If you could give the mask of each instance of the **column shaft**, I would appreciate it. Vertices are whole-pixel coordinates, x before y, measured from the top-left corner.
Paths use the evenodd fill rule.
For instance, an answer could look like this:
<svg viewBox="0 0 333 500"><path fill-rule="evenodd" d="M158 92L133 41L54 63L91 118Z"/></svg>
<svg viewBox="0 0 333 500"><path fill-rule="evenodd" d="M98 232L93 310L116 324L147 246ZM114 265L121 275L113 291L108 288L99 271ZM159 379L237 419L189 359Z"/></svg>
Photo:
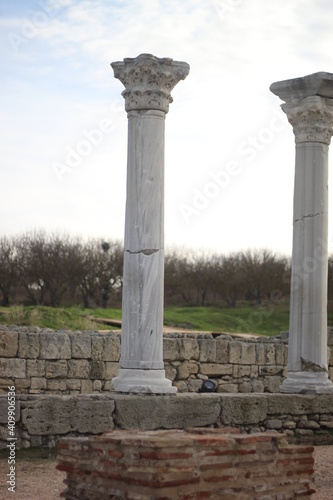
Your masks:
<svg viewBox="0 0 333 500"><path fill-rule="evenodd" d="M163 302L164 280L164 236L163 232L164 220L164 134L165 112L150 110L148 111L131 111L128 115L128 165L125 237L122 327L121 361L120 366L124 368L163 369Z"/></svg>
<svg viewBox="0 0 333 500"><path fill-rule="evenodd" d="M327 243L328 221L328 146L320 143L310 142L297 144L296 149L293 236L292 276L291 285L290 312L290 333L288 371L298 371L311 368L316 371L327 370Z"/></svg>

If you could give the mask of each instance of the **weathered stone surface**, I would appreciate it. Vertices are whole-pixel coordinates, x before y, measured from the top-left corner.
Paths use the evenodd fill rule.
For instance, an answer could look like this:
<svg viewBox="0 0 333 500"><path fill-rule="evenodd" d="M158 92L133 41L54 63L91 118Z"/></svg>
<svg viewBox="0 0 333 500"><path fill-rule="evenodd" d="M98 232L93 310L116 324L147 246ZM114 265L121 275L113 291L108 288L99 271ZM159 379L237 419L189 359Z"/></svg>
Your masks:
<svg viewBox="0 0 333 500"><path fill-rule="evenodd" d="M232 375L233 369L232 365L228 365L211 363L204 363L200 365L200 372L201 374L209 376L214 377L225 375Z"/></svg>
<svg viewBox="0 0 333 500"><path fill-rule="evenodd" d="M223 424L232 425L249 425L258 424L266 420L268 404L267 399L264 395L241 394L236 394L232 395L224 396L222 401L221 420Z"/></svg>
<svg viewBox="0 0 333 500"><path fill-rule="evenodd" d="M212 394L182 394L163 396L150 396L146 395L130 396L116 394L114 397L116 407L115 412L115 420L118 428L125 429L162 429L181 428L195 426L204 426L213 424L217 422L220 412L220 399L218 395Z"/></svg>
<svg viewBox="0 0 333 500"><path fill-rule="evenodd" d="M269 376L268 378L267 376L265 383L267 392L272 393L279 393L281 384L282 382L282 378L278 376Z"/></svg>
<svg viewBox="0 0 333 500"><path fill-rule="evenodd" d="M33 359L38 358L40 352L39 335L35 333L19 332L19 340L18 357L23 358L28 358Z"/></svg>
<svg viewBox="0 0 333 500"><path fill-rule="evenodd" d="M257 343L256 345L255 343L256 355L256 364L260 365L264 365L265 363L265 351L264 344L262 343Z"/></svg>
<svg viewBox="0 0 333 500"><path fill-rule="evenodd" d="M8 424L8 393L4 395L0 395L0 424ZM16 400L15 401L15 422L18 422L20 419L20 414L21 406L20 401ZM7 432L6 434L8 438L8 428L6 430Z"/></svg>
<svg viewBox="0 0 333 500"><path fill-rule="evenodd" d="M93 360L91 363L90 378L95 379L104 379L105 377L105 363L102 361Z"/></svg>
<svg viewBox="0 0 333 500"><path fill-rule="evenodd" d="M166 378L170 379L168 380L174 381L177 375L177 369L171 365L170 364L166 364L165 366L165 370Z"/></svg>
<svg viewBox="0 0 333 500"><path fill-rule="evenodd" d="M187 379L191 374L195 374L199 372L199 367L197 363L193 362L186 361L177 368L178 379Z"/></svg>
<svg viewBox="0 0 333 500"><path fill-rule="evenodd" d="M105 362L105 380L112 380L115 376L116 378L119 368L119 364L117 363L109 362Z"/></svg>
<svg viewBox="0 0 333 500"><path fill-rule="evenodd" d="M81 387L81 379L67 379L66 384L66 389L70 391L80 391Z"/></svg>
<svg viewBox="0 0 333 500"><path fill-rule="evenodd" d="M180 354L179 355L180 359L189 360L193 359L194 360L199 360L199 356L200 354L198 341L196 339L186 338L181 338L177 341L179 341L180 350Z"/></svg>
<svg viewBox="0 0 333 500"><path fill-rule="evenodd" d="M17 355L18 347L18 334L17 332L7 331L0 330L0 352L1 357L14 357Z"/></svg>
<svg viewBox="0 0 333 500"><path fill-rule="evenodd" d="M71 334L70 335L71 344L72 358L87 359L92 358L92 343L91 339L93 334L91 333L76 332Z"/></svg>
<svg viewBox="0 0 333 500"><path fill-rule="evenodd" d="M203 339L199 339L199 344L200 354L199 358L200 362L209 363L215 363L216 361L216 342L213 340Z"/></svg>
<svg viewBox="0 0 333 500"><path fill-rule="evenodd" d="M93 391L93 382L90 380L84 380L84 378L81 382L81 393L84 394L91 394Z"/></svg>
<svg viewBox="0 0 333 500"><path fill-rule="evenodd" d="M231 341L229 347L229 362L235 364L249 364L247 365L255 364L256 360L256 353L255 344L253 344L237 341Z"/></svg>
<svg viewBox="0 0 333 500"><path fill-rule="evenodd" d="M67 387L67 381L63 379L49 379L51 380L47 380L47 388L49 391L60 392L65 391Z"/></svg>
<svg viewBox="0 0 333 500"><path fill-rule="evenodd" d="M278 419L270 419L272 420L267 420L266 424L266 428L269 429L273 429L278 430L282 428L282 421Z"/></svg>
<svg viewBox="0 0 333 500"><path fill-rule="evenodd" d="M321 395L309 395L287 394L272 394L268 399L268 414L278 414L282 407L285 414L298 415L305 415L319 413L327 414L331 413L333 406L333 394Z"/></svg>
<svg viewBox="0 0 333 500"><path fill-rule="evenodd" d="M41 377L45 376L46 371L45 367L46 365L46 361L44 360L32 359L28 359L27 362L27 377Z"/></svg>
<svg viewBox="0 0 333 500"><path fill-rule="evenodd" d="M0 377L17 378L25 378L26 374L26 360L22 359L14 358L0 358Z"/></svg>
<svg viewBox="0 0 333 500"><path fill-rule="evenodd" d="M47 381L45 378L33 377L31 379L31 390L42 390L46 389L47 385Z"/></svg>
<svg viewBox="0 0 333 500"><path fill-rule="evenodd" d="M231 393L233 394L238 393L238 385L236 384L225 382L221 382L220 380L217 390L218 393Z"/></svg>
<svg viewBox="0 0 333 500"><path fill-rule="evenodd" d="M47 378L63 378L67 376L67 361L65 360L58 360L56 361L46 361L45 367L46 377Z"/></svg>
<svg viewBox="0 0 333 500"><path fill-rule="evenodd" d="M95 360L109 361L118 362L120 358L120 339L114 336L109 336L101 334L95 334L97 335L92 337L92 359Z"/></svg>
<svg viewBox="0 0 333 500"><path fill-rule="evenodd" d="M265 364L268 365L274 365L275 363L275 346L272 344L264 344L265 360Z"/></svg>
<svg viewBox="0 0 333 500"><path fill-rule="evenodd" d="M251 373L251 367L247 365L235 365L231 368L233 368L232 374L234 378L250 377Z"/></svg>
<svg viewBox="0 0 333 500"><path fill-rule="evenodd" d="M40 359L71 359L71 346L70 339L68 334L64 332L40 332Z"/></svg>
<svg viewBox="0 0 333 500"><path fill-rule="evenodd" d="M54 395L49 397L41 396L32 401L25 402L21 409L22 415L22 421L29 434L35 435L66 434L70 432L89 433L96 434L114 428L112 416L115 406L113 401L105 397L92 395L88 397L80 396L58 396Z"/></svg>
<svg viewBox="0 0 333 500"><path fill-rule="evenodd" d="M179 358L179 345L177 341L177 339L173 338L164 337L163 342L163 355L164 361L171 361L178 360Z"/></svg>
<svg viewBox="0 0 333 500"><path fill-rule="evenodd" d="M221 339L217 339L216 342L216 363L228 363L229 355L229 342L225 340Z"/></svg>
<svg viewBox="0 0 333 500"><path fill-rule="evenodd" d="M264 382L261 380L255 379L253 380L252 378L251 383L251 392L256 393L263 393L264 391Z"/></svg>
<svg viewBox="0 0 333 500"><path fill-rule="evenodd" d="M68 378L89 378L90 376L90 364L88 360L83 359L81 360L69 360L68 363Z"/></svg>

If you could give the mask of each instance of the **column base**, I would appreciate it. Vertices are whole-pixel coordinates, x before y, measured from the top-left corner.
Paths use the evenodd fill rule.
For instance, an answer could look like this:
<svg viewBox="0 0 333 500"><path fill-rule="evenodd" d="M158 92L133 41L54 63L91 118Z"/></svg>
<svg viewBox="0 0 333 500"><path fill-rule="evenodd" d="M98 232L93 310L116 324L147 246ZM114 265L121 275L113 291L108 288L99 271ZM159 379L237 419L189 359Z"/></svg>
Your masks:
<svg viewBox="0 0 333 500"><path fill-rule="evenodd" d="M129 369L119 368L118 376L112 379L114 390L117 392L136 393L157 394L174 394L177 392L177 388L173 386L170 380L165 377L165 370L157 370Z"/></svg>
<svg viewBox="0 0 333 500"><path fill-rule="evenodd" d="M325 372L321 372L302 371L298 372L289 372L287 377L282 384L280 388L281 393L304 394L320 394L333 393L333 384L328 378L328 374Z"/></svg>

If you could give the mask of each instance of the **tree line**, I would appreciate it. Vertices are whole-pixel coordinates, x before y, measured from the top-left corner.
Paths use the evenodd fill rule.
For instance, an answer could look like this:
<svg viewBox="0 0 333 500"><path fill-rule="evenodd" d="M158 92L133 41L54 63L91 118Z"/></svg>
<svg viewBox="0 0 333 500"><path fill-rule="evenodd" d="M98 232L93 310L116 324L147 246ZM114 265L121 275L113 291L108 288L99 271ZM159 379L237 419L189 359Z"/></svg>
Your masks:
<svg viewBox="0 0 333 500"><path fill-rule="evenodd" d="M123 277L123 247L119 241L91 239L85 241L67 236L51 235L41 231L29 234L10 237L0 235L0 300L3 307L12 304L50 305L54 307L76 305L86 307L117 307L121 305ZM289 296L291 269L290 259L265 249L252 251L248 250L227 255L213 254L174 250L166 253L165 260L165 305L194 306L204 306L213 305L235 307L242 299L259 306L265 301L275 302ZM333 257L329 257L329 298L333 297Z"/></svg>

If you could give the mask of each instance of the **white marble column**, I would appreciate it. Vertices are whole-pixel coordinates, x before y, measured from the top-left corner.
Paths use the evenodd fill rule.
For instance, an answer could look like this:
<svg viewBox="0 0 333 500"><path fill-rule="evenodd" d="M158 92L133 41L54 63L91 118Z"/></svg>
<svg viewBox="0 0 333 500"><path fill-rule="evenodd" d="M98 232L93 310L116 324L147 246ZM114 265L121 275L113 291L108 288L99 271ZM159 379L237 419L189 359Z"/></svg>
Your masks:
<svg viewBox="0 0 333 500"><path fill-rule="evenodd" d="M273 83L270 90L286 102L281 106L293 128L296 146L294 199L292 268L290 306L289 350L288 355L288 375L281 387L281 393L326 393L333 392L333 385L328 376L327 343L327 273L328 251L328 150L333 130L333 74L322 72L300 78Z"/></svg>
<svg viewBox="0 0 333 500"><path fill-rule="evenodd" d="M170 93L176 84L189 74L189 65L184 62L178 62L168 58L160 59L150 54L142 54L135 58L125 58L124 61L111 63L115 76L126 86L122 94L125 100L125 108L128 114L128 144L127 189L125 232L121 351L120 368L117 377L113 379L114 389L118 392L175 393L176 389L165 376L163 357L163 305L164 283L164 137L165 117L172 99Z"/></svg>

